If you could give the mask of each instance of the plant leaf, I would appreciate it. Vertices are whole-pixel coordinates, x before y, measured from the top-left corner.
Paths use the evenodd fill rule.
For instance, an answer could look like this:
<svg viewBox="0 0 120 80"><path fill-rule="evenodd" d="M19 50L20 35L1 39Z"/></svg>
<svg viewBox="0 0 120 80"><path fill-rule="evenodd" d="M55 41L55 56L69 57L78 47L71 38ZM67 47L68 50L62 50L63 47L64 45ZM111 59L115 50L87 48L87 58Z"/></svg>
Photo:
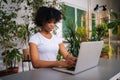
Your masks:
<svg viewBox="0 0 120 80"><path fill-rule="evenodd" d="M110 28L111 29L112 27L113 29L116 23L114 22L112 22L108 24L108 28Z"/></svg>
<svg viewBox="0 0 120 80"><path fill-rule="evenodd" d="M112 33L115 34L119 33L118 32L118 27L117 27L113 28L113 29Z"/></svg>
<svg viewBox="0 0 120 80"><path fill-rule="evenodd" d="M114 12L111 12L110 15L114 17L116 19L118 19L118 14Z"/></svg>

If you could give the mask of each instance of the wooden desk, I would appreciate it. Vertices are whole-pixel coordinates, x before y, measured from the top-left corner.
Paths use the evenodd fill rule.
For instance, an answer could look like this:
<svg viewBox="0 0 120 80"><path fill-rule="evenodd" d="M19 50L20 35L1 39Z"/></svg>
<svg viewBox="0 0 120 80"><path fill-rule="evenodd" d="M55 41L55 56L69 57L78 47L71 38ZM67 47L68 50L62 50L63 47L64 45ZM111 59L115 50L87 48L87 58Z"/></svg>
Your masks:
<svg viewBox="0 0 120 80"><path fill-rule="evenodd" d="M96 67L91 69L78 74L74 75L69 74L56 71L50 68L43 68L35 70L34 70L23 72L16 74L10 75L5 77L1 77L1 80L108 80L119 72L120 72L120 60L110 59L111 60L107 59L100 59L99 65Z"/></svg>

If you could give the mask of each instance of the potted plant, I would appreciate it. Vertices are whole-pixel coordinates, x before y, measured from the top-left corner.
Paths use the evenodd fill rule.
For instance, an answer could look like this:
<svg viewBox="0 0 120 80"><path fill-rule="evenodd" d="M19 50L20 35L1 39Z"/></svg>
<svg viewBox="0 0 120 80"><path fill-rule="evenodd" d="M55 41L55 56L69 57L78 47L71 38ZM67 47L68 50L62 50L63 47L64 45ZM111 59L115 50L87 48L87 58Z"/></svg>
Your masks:
<svg viewBox="0 0 120 80"><path fill-rule="evenodd" d="M11 50L7 50L2 53L3 58L3 62L6 63L7 67L7 69L2 71L0 71L0 76L3 76L11 74L17 73L19 68L17 64L17 63L21 61L22 57L22 55L19 50L20 49L14 48Z"/></svg>
<svg viewBox="0 0 120 80"><path fill-rule="evenodd" d="M98 24L91 32L92 32L92 35L90 39L92 41L97 41L104 40L108 35L108 24L106 23L100 23L102 24ZM104 46L102 50L101 55L100 57L105 58L110 58L112 55L113 51L113 47L110 45L108 46Z"/></svg>
<svg viewBox="0 0 120 80"><path fill-rule="evenodd" d="M104 39L108 34L108 27L106 23L100 23L102 24L98 24L93 30L89 31L93 33L92 34L90 40L91 41L99 41Z"/></svg>
<svg viewBox="0 0 120 80"><path fill-rule="evenodd" d="M5 0L1 0L0 3L0 41L2 53L3 58L3 62L5 63L6 68L5 72L4 70L2 71L6 73L5 74L5 75L10 74L8 73L13 71L9 71L10 68L14 68L18 65L16 65L18 61L19 62L22 58L22 55L20 54L19 47L17 45L19 41L19 40L21 37L21 27L22 29L23 25L21 25L17 23L16 24L15 18L17 17L17 13L20 9L19 5L22 3L22 0L14 0L16 1L11 0L9 1ZM12 4L12 6L11 6L8 4Z"/></svg>
<svg viewBox="0 0 120 80"><path fill-rule="evenodd" d="M80 37L80 42L87 41L88 41L88 37L86 32L86 28L81 26L82 27L77 27L77 33Z"/></svg>
<svg viewBox="0 0 120 80"><path fill-rule="evenodd" d="M87 40L86 31L84 27L76 27L72 21L68 20L67 22L66 20L66 27L65 25L66 29L63 33L63 37L65 38L65 43L69 44L68 45L68 50L73 56L77 57L78 55L79 50L80 46L80 42L81 42L84 40L82 39Z"/></svg>
<svg viewBox="0 0 120 80"><path fill-rule="evenodd" d="M102 58L106 58L109 59L111 57L114 50L115 49L111 46L104 46L102 49L100 57Z"/></svg>

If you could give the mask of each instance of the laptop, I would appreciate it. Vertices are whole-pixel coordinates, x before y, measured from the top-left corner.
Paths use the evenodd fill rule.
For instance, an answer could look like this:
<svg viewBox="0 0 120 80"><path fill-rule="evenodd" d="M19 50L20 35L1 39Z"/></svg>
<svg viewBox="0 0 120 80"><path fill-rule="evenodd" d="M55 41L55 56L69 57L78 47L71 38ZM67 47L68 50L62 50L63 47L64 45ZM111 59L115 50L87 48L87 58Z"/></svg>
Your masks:
<svg viewBox="0 0 120 80"><path fill-rule="evenodd" d="M54 71L55 70L68 73L72 74L76 74L87 70L97 66L98 64L101 52L104 42L102 41L92 41L88 42L84 42L80 43L80 47L78 56L77 60L76 65L73 70L72 68L70 69L67 68L53 67Z"/></svg>

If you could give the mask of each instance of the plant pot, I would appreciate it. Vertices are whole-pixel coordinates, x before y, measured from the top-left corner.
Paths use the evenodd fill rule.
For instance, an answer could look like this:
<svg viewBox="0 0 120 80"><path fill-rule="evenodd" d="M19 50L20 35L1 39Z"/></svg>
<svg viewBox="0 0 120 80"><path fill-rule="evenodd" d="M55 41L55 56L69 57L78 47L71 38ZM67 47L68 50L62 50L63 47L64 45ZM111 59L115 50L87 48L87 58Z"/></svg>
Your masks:
<svg viewBox="0 0 120 80"><path fill-rule="evenodd" d="M9 68L6 70L4 70L0 71L0 77L1 77L13 74L18 73L19 68L17 67L12 67L14 68Z"/></svg>
<svg viewBox="0 0 120 80"><path fill-rule="evenodd" d="M101 53L100 58L110 59L109 58L109 57L108 53Z"/></svg>

